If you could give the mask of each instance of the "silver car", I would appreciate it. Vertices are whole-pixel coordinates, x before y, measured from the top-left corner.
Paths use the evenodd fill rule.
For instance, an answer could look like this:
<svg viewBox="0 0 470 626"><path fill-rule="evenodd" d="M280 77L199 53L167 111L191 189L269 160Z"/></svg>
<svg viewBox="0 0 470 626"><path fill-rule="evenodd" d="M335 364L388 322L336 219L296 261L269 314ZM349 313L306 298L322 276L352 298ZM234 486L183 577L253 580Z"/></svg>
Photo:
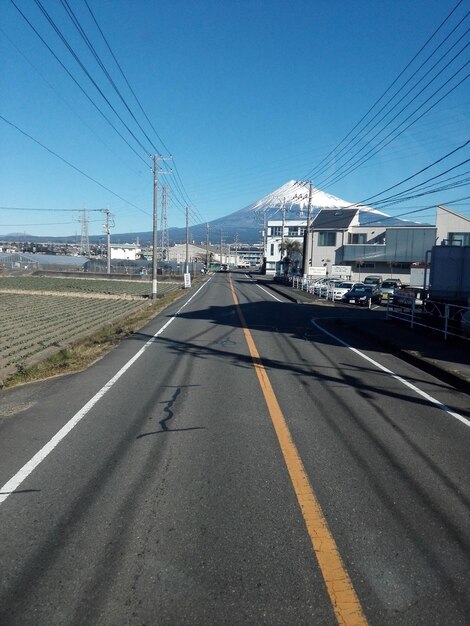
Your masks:
<svg viewBox="0 0 470 626"><path fill-rule="evenodd" d="M334 283L331 287L328 293L328 299L335 301L341 301L343 295L352 289L356 283L351 281L334 281Z"/></svg>

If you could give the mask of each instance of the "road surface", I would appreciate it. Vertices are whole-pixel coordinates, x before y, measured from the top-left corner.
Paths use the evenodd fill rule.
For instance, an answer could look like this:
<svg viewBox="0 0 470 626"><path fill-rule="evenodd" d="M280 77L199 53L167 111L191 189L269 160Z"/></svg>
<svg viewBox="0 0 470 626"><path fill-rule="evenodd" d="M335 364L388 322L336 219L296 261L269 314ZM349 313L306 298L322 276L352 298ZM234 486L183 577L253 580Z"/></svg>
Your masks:
<svg viewBox="0 0 470 626"><path fill-rule="evenodd" d="M188 292L146 326L84 372L5 391L0 397L0 624L4 626L107 625L366 624L387 625L470 624L470 414L468 397L404 362L341 326L341 319L355 317L359 326L377 313L347 307L300 305L288 302L241 272L214 275L201 287Z"/></svg>

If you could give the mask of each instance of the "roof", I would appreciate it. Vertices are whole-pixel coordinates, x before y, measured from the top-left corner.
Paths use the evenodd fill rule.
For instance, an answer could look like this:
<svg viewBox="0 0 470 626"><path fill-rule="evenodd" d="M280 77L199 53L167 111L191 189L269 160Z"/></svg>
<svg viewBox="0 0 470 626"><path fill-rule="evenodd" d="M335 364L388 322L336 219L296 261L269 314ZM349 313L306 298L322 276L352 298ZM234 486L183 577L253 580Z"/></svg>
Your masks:
<svg viewBox="0 0 470 626"><path fill-rule="evenodd" d="M324 229L339 230L345 230L349 228L355 216L357 215L357 220L354 226L386 228L397 227L407 228L426 227L432 227L429 224L410 221L387 215L379 211L372 209L359 207L350 209L323 209L319 211L312 221L312 227L316 230Z"/></svg>
<svg viewBox="0 0 470 626"><path fill-rule="evenodd" d="M359 209L325 209L327 210L322 210L317 214L312 223L312 228L316 230L323 229L328 229L341 230L349 228Z"/></svg>
<svg viewBox="0 0 470 626"><path fill-rule="evenodd" d="M13 253L4 253L0 254L0 260L7 261L12 261L24 259L30 262L34 262L44 266L45 265L79 266L83 266L88 260L88 258L81 256L53 255L16 252Z"/></svg>
<svg viewBox="0 0 470 626"><path fill-rule="evenodd" d="M386 228L393 227L429 227L432 225L425 223L413 222L413 221L401 219L396 217L385 215L385 214L373 211L366 211L359 209L359 226L373 226Z"/></svg>

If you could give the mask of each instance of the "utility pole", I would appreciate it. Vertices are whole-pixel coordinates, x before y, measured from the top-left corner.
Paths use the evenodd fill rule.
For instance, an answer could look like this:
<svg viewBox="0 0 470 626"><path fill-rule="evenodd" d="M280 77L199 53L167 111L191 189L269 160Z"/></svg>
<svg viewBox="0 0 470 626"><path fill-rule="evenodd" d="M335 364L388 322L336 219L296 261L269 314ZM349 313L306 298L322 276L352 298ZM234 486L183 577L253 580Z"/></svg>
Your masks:
<svg viewBox="0 0 470 626"><path fill-rule="evenodd" d="M310 256L309 252L310 248L309 244L311 211L312 197L312 184L313 183L309 182L309 195L308 199L307 220L306 231L304 236L303 257L303 276L305 279L308 275L308 269Z"/></svg>
<svg viewBox="0 0 470 626"><path fill-rule="evenodd" d="M206 223L206 269L210 268L209 267L209 225L210 224Z"/></svg>
<svg viewBox="0 0 470 626"><path fill-rule="evenodd" d="M235 239L235 266L238 266L239 264L239 236L237 231Z"/></svg>
<svg viewBox="0 0 470 626"><path fill-rule="evenodd" d="M266 267L266 262L268 254L267 246L268 238L268 227L267 210L265 210L264 213L264 255L265 259L264 264Z"/></svg>
<svg viewBox="0 0 470 626"><path fill-rule="evenodd" d="M282 262L284 251L284 238L285 218L285 196L283 199L281 210L282 217L281 236L281 260Z"/></svg>
<svg viewBox="0 0 470 626"><path fill-rule="evenodd" d="M153 243L152 276L152 290L151 299L157 299L157 253L158 243L157 239L158 227L157 190L158 186L158 161L171 160L172 157L166 158L155 155L153 157L153 231ZM160 172L163 173L171 173L171 169L167 172Z"/></svg>
<svg viewBox="0 0 470 626"><path fill-rule="evenodd" d="M188 212L189 210L187 206L186 209L186 269L185 271L187 275L189 272L189 217Z"/></svg>

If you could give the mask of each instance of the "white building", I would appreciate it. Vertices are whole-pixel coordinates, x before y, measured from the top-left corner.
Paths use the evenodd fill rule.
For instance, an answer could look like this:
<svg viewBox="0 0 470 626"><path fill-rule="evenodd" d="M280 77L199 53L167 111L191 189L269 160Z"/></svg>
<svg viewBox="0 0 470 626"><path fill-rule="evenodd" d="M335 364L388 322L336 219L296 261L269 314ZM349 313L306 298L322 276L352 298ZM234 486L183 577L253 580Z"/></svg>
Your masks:
<svg viewBox="0 0 470 626"><path fill-rule="evenodd" d="M112 243L110 246L111 259L130 260L135 260L140 257L141 252L141 248L136 244L120 244Z"/></svg>
<svg viewBox="0 0 470 626"><path fill-rule="evenodd" d="M436 216L437 238L436 245L457 245L466 246L470 245L470 219L463 216L443 206L438 206Z"/></svg>
<svg viewBox="0 0 470 626"><path fill-rule="evenodd" d="M299 220L285 220L283 229L283 224L282 220L269 220L267 226L267 232L265 237L266 245L265 249L266 265L266 274L274 275L281 272L282 258L282 241L285 245L286 240L297 241L303 246L306 223L304 218ZM301 254L298 260L301 261Z"/></svg>

